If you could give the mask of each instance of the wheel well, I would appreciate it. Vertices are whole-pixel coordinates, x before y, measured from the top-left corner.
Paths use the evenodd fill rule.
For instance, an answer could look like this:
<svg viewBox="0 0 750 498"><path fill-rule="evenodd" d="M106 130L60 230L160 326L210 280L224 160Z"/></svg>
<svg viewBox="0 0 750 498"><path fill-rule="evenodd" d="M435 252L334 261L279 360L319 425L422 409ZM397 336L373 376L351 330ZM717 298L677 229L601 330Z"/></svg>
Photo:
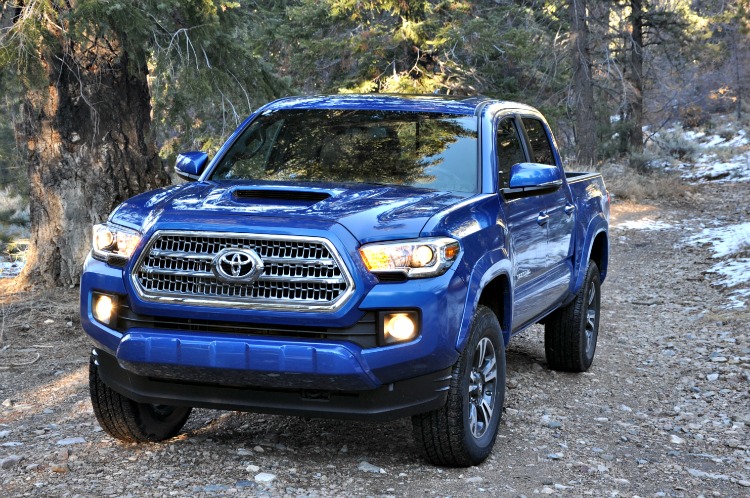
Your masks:
<svg viewBox="0 0 750 498"><path fill-rule="evenodd" d="M478 304L486 306L495 314L503 332L504 338L507 345L510 334L510 310L511 302L509 281L506 275L500 275L485 286L482 291Z"/></svg>
<svg viewBox="0 0 750 498"><path fill-rule="evenodd" d="M590 259L597 264L601 274L601 280L603 281L607 273L608 251L608 244L606 234L603 232L597 235L593 243L590 255Z"/></svg>

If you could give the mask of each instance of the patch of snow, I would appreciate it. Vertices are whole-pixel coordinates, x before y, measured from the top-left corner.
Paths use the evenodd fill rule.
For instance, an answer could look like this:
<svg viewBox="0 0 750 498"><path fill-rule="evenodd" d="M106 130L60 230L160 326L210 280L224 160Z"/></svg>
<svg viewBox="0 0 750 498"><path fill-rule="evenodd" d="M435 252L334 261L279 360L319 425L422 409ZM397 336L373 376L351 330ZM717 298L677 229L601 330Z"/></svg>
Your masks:
<svg viewBox="0 0 750 498"><path fill-rule="evenodd" d="M731 181L750 181L750 151L745 152L733 157L730 161L720 162L715 154L710 153L699 156L695 164L683 164L681 168L686 179L696 181L701 179Z"/></svg>
<svg viewBox="0 0 750 498"><path fill-rule="evenodd" d="M719 145L726 141L725 139L720 136L716 135L711 136L708 141L702 144L699 144L703 147L714 147Z"/></svg>
<svg viewBox="0 0 750 498"><path fill-rule="evenodd" d="M703 148L724 147L742 147L749 143L745 130L738 130L732 139L728 140L720 135L708 135L703 131L698 131L688 130L680 131L680 127L674 127L665 131L671 134L677 134L681 133L683 139L692 142L699 147ZM659 134L654 135L658 136Z"/></svg>
<svg viewBox="0 0 750 498"><path fill-rule="evenodd" d="M705 132L698 132L691 130L687 130L682 132L683 138L690 141L697 141L705 136ZM675 132L676 128L671 129L667 131L671 132Z"/></svg>
<svg viewBox="0 0 750 498"><path fill-rule="evenodd" d="M733 287L750 282L750 258L738 258L718 263L710 268L707 272L718 275L720 279L716 281L716 284L728 287Z"/></svg>
<svg viewBox="0 0 750 498"><path fill-rule="evenodd" d="M721 260L708 269L707 273L712 276L711 281L715 285L732 289L728 296L727 308L734 309L747 307L750 296L750 258L744 257L746 252L750 249L750 222L734 225L710 228L704 228L700 233L686 239L687 244L698 245L710 245L713 253L712 258Z"/></svg>
<svg viewBox="0 0 750 498"><path fill-rule="evenodd" d="M726 143L725 145L731 147L742 147L750 144L750 142L747 137L745 130L739 130L734 138Z"/></svg>
<svg viewBox="0 0 750 498"><path fill-rule="evenodd" d="M704 180L728 182L750 181L750 137L744 129L735 130L729 127L720 134L708 134L704 131L682 130L680 124L676 122L674 126L654 134L653 139L658 145L660 137L679 136L683 140L691 143L696 149L697 158L692 162L680 164L678 168L685 179L695 182ZM716 154L721 153L722 159Z"/></svg>
<svg viewBox="0 0 750 498"><path fill-rule="evenodd" d="M740 289L735 291L727 297L729 301L725 307L729 309L735 309L746 308L748 305L748 301L750 301L750 289L744 288L746 289Z"/></svg>
<svg viewBox="0 0 750 498"><path fill-rule="evenodd" d="M673 225L668 223L648 218L644 218L639 220L632 220L613 225L614 229L633 230L657 231L673 229Z"/></svg>
<svg viewBox="0 0 750 498"><path fill-rule="evenodd" d="M719 161L715 153L705 153L698 156L696 160L694 165L684 164L681 165L683 169L687 167L695 166L700 164L702 165L712 164Z"/></svg>
<svg viewBox="0 0 750 498"><path fill-rule="evenodd" d="M741 224L715 228L708 228L704 229L698 234L689 238L688 243L695 245L702 245L709 244L713 246L713 258L721 258L737 254L745 250L750 249L750 222L741 223Z"/></svg>

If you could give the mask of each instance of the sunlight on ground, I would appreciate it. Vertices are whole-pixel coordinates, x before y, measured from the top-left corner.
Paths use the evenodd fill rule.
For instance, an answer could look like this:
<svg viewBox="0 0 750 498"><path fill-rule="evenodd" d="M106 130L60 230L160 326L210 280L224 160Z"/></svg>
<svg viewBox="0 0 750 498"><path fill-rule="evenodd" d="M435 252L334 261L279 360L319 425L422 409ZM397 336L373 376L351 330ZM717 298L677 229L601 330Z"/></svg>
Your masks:
<svg viewBox="0 0 750 498"><path fill-rule="evenodd" d="M21 391L14 395L14 401L13 410L5 412L0 418L0 423L7 423L22 419L30 415L41 413L45 409L63 405L67 401L84 393L88 393L88 366L83 366L72 372L60 375L50 382L36 386L34 388ZM73 404L67 413L60 411L59 415L68 420L75 418L81 414L92 412L87 398Z"/></svg>
<svg viewBox="0 0 750 498"><path fill-rule="evenodd" d="M658 210L655 206L631 202L619 202L611 205L610 216L610 224L614 229L620 225L633 222L639 222L644 219L651 219L658 214Z"/></svg>

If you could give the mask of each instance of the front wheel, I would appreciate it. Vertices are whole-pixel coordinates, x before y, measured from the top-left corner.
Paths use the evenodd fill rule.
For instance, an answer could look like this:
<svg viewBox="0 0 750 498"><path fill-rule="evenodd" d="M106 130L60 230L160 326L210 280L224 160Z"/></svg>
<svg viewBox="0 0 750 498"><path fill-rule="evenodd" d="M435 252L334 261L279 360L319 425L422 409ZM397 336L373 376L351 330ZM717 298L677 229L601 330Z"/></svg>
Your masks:
<svg viewBox="0 0 750 498"><path fill-rule="evenodd" d="M475 314L468 343L453 368L452 377L446 405L438 410L414 416L412 420L415 439L427 460L436 465L455 467L465 467L479 464L488 457L494 445L503 408L505 389L505 350L501 330L494 313L486 306L479 306Z"/></svg>
<svg viewBox="0 0 750 498"><path fill-rule="evenodd" d="M89 383L91 400L94 412L101 427L111 436L117 439L128 442L154 442L168 439L176 435L184 425L191 412L191 407L180 407L168 405L157 405L137 402L120 394L112 389L102 381L98 373L95 354L91 354L89 366Z"/></svg>
<svg viewBox="0 0 750 498"><path fill-rule="evenodd" d="M592 365L597 343L600 314L601 293L600 288L600 272L595 262L590 261L587 270L584 282L575 299L571 303L555 312L546 319L545 326L545 350L547 362L550 368L556 370L574 372L584 372Z"/></svg>

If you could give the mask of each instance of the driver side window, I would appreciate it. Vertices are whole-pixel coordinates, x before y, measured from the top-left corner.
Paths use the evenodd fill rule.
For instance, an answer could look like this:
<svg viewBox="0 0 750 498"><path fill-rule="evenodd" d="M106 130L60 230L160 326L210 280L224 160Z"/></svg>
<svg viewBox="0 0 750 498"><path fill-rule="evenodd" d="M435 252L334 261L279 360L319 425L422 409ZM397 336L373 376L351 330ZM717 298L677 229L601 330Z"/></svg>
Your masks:
<svg viewBox="0 0 750 498"><path fill-rule="evenodd" d="M249 128L228 153L227 163L232 167L224 173L224 177L241 178L256 178L266 173L270 167L269 160L280 128L284 121L280 120L266 129L255 126Z"/></svg>
<svg viewBox="0 0 750 498"><path fill-rule="evenodd" d="M514 164L520 163L526 161L525 155L523 150L515 122L514 118L506 118L498 123L496 141L499 189L509 188L509 180L511 168Z"/></svg>

